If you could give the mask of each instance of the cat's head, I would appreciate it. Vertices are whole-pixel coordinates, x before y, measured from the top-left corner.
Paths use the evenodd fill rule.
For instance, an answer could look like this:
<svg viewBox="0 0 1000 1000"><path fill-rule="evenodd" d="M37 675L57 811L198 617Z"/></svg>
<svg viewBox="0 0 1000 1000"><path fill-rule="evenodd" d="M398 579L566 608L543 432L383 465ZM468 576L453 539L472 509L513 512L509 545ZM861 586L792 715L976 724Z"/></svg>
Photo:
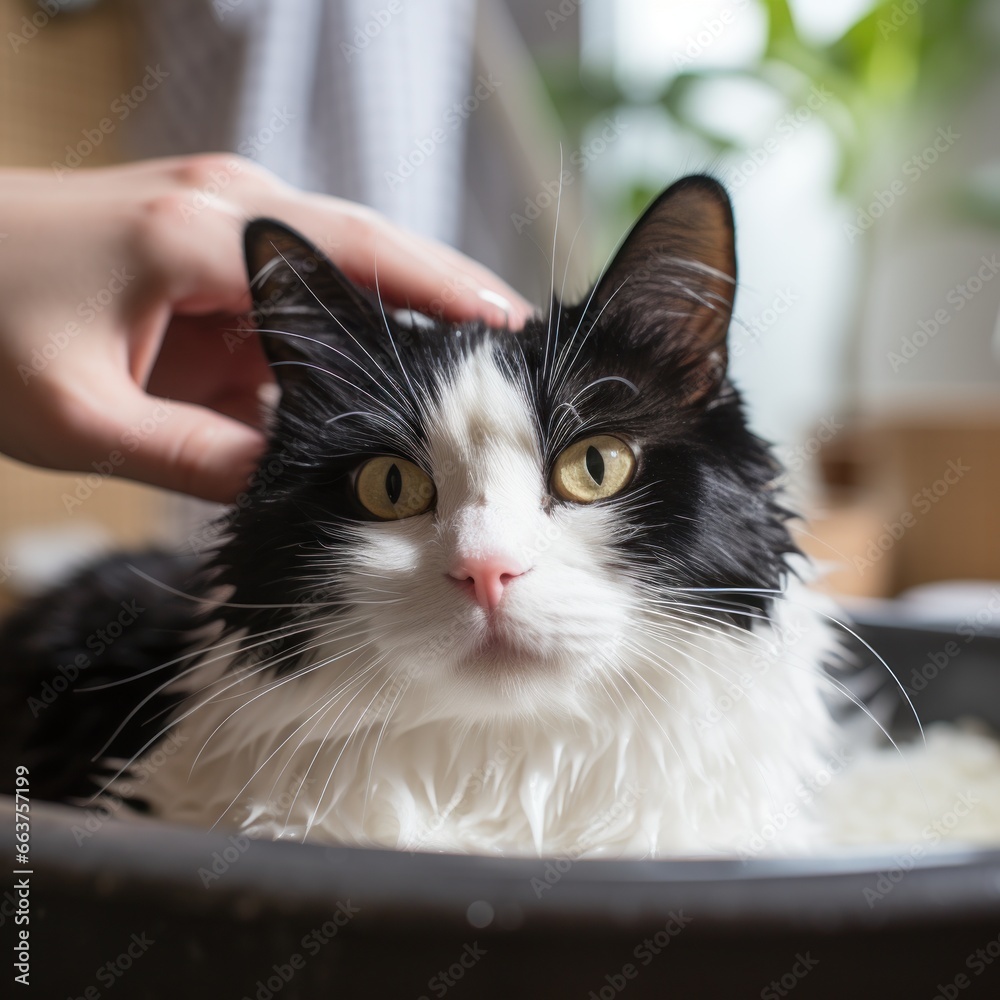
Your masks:
<svg viewBox="0 0 1000 1000"><path fill-rule="evenodd" d="M726 339L737 284L732 213L724 188L708 177L688 177L661 194L633 228L590 293L576 306L554 302L551 313L516 333L472 323L449 325L392 311L350 281L309 243L279 223L259 219L246 228L246 251L259 329L282 392L259 490L235 517L231 539L219 554L222 579L235 587L231 602L253 607L229 610L230 624L256 635L294 621L316 627L270 650L278 670L300 665L314 646L330 657L331 685L345 669L403 673L426 700L429 712L476 718L571 706L648 649L657 616L668 609L701 625L706 604L725 609L710 616L737 628L769 605L757 591L779 588L791 544L772 490L775 463L745 424L738 395L726 376ZM742 588L750 594L704 593L703 588Z"/></svg>

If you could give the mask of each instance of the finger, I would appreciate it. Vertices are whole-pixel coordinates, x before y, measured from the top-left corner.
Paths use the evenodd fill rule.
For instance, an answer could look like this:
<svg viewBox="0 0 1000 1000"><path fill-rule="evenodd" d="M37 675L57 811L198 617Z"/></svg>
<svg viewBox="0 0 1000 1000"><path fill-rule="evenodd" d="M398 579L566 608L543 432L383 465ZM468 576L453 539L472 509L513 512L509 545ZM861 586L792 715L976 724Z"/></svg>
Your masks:
<svg viewBox="0 0 1000 1000"><path fill-rule="evenodd" d="M127 379L107 388L103 398L113 402L113 407L99 405L91 410L76 431L90 442L89 450L118 474L131 479L216 502L229 503L244 489L265 448L265 438L261 433L241 422L199 406L150 396Z"/></svg>
<svg viewBox="0 0 1000 1000"><path fill-rule="evenodd" d="M312 195L288 200L272 207L277 217L303 232L337 263L350 278L371 289L376 287L385 301L400 306L409 306L457 321L480 318L493 325L519 329L536 309L500 278L454 249L391 225L375 213L335 199Z"/></svg>
<svg viewBox="0 0 1000 1000"><path fill-rule="evenodd" d="M216 311L244 312L251 305L241 243L245 223L257 216L273 216L300 230L335 261L354 281L379 291L385 301L398 306L409 306L458 321L481 317L492 325L520 328L534 312L533 307L497 276L452 248L395 227L377 213L353 203L323 195L304 194L271 178L264 182L250 170L221 197L209 199L199 188L154 197L146 206L145 254L173 279L167 295L178 313L201 313Z"/></svg>
<svg viewBox="0 0 1000 1000"><path fill-rule="evenodd" d="M246 323L237 323L237 317L219 314L196 317L174 317L163 340L148 380L143 384L147 393L205 406L254 426L260 426L259 388L273 383L273 375L258 338Z"/></svg>
<svg viewBox="0 0 1000 1000"><path fill-rule="evenodd" d="M244 261L242 239L245 219L233 204L221 201L199 202L189 193L173 193L152 199L146 206L144 224L141 229L142 255L150 272L166 276L166 285L161 292L176 312L187 314L219 312L241 314L250 310L251 298Z"/></svg>

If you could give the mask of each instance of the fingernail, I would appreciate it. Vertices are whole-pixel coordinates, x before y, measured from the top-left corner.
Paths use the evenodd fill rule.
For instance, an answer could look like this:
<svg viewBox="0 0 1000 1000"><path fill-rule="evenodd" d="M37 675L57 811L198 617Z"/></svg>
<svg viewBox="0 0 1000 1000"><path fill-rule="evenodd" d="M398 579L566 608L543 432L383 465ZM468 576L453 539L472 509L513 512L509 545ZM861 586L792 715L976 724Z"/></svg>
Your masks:
<svg viewBox="0 0 1000 1000"><path fill-rule="evenodd" d="M498 293L488 289L482 289L477 292L479 298L501 309L508 318L512 315L514 309L513 305L509 300Z"/></svg>
<svg viewBox="0 0 1000 1000"><path fill-rule="evenodd" d="M500 294L489 289L481 289L476 293L480 299L503 311L503 320L502 325L520 327L533 314L528 310L523 307L518 307L508 299Z"/></svg>

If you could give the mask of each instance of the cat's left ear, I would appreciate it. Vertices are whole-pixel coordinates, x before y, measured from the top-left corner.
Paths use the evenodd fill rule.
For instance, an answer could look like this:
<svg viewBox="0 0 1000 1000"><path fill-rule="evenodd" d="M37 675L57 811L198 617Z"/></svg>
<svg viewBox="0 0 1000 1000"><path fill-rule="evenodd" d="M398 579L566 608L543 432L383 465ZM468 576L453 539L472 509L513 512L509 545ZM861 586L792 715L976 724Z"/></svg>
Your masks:
<svg viewBox="0 0 1000 1000"><path fill-rule="evenodd" d="M359 289L318 249L298 233L278 221L262 218L249 222L244 233L244 249L253 302L253 319L260 333L265 352L272 363L299 361L313 353L317 341L349 348L352 341L369 333L378 334L380 320L371 300ZM281 367L276 371L280 382L305 377L302 367Z"/></svg>
<svg viewBox="0 0 1000 1000"><path fill-rule="evenodd" d="M652 203L625 238L615 258L598 283L589 311L595 312L615 303L630 307L631 315L646 327L642 335L660 339L675 357L679 352L688 370L689 402L701 398L717 387L725 376L727 364L726 338L731 319L736 287L735 233L731 205L724 187L709 176L688 176L672 185Z"/></svg>

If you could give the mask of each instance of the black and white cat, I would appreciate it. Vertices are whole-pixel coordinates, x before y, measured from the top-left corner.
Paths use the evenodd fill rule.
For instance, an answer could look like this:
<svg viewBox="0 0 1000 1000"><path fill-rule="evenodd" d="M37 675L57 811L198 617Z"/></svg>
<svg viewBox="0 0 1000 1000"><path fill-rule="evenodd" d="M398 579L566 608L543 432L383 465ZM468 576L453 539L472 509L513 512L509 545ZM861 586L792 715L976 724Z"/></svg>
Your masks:
<svg viewBox="0 0 1000 1000"><path fill-rule="evenodd" d="M695 175L672 185L643 214L590 294L576 307L553 301L550 313L519 332L407 320L355 286L307 242L277 222L257 220L246 228L246 251L260 332L282 391L259 479L222 525L219 546L205 569L168 556L109 562L24 610L9 623L2 639L7 713L16 712L11 755L32 766L36 786L54 798L124 800L168 820L242 830L255 836L482 853L659 856L736 850L763 828L828 757L836 731L825 698L832 635L804 599L787 594L795 551L774 484L780 468L745 423L739 395L726 376L726 341L736 284L733 219L725 190L710 178ZM124 635L76 673L75 690L27 712L24 706L129 598L145 612ZM808 845L811 827L806 821L786 830L783 848Z"/></svg>

